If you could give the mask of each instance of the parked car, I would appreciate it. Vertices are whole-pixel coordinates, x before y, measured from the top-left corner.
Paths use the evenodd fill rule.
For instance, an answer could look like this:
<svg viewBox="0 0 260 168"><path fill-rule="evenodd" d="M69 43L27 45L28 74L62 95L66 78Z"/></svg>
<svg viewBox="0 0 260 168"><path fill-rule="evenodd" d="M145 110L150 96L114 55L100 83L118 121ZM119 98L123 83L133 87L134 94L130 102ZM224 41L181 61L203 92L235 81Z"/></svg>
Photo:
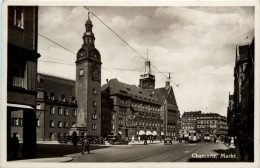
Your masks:
<svg viewBox="0 0 260 168"><path fill-rule="evenodd" d="M172 144L172 138L170 137L165 137L164 142L164 144Z"/></svg>
<svg viewBox="0 0 260 168"><path fill-rule="evenodd" d="M106 139L107 142L112 145L117 145L115 144L120 145L128 145L129 141L128 139L123 139L118 136L114 135L108 135L108 137Z"/></svg>
<svg viewBox="0 0 260 168"><path fill-rule="evenodd" d="M119 142L119 140L118 136L114 135L107 135L109 136L105 139L109 142L108 143L113 145L118 142Z"/></svg>
<svg viewBox="0 0 260 168"><path fill-rule="evenodd" d="M64 137L60 137L58 140L59 143L68 143L69 142L69 138L66 136Z"/></svg>

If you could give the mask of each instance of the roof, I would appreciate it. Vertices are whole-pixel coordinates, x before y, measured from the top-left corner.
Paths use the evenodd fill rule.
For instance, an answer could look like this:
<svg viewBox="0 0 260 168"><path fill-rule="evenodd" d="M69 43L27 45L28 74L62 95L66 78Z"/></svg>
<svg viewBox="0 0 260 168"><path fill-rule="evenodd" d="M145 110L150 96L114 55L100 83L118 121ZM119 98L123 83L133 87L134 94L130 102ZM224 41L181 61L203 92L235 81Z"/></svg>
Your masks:
<svg viewBox="0 0 260 168"><path fill-rule="evenodd" d="M66 97L69 96L75 96L75 81L73 80L68 79L60 77L48 75L46 74L38 73L39 78L40 82L37 83L37 88L43 88L44 91L47 92L53 93L56 96L65 95Z"/></svg>
<svg viewBox="0 0 260 168"><path fill-rule="evenodd" d="M138 99L143 101L148 100L153 100L159 104L163 105L166 99L170 105L171 104L174 106L168 106L169 109L177 110L175 109L178 108L174 93L172 87L170 87L166 89L165 87L161 88L158 88L154 90L148 90L138 87L135 85L131 85L124 83L121 82L116 79L110 79L107 84L103 85L101 89L102 92L109 87L110 89L110 95L114 95L118 94L120 95L127 96Z"/></svg>
<svg viewBox="0 0 260 168"><path fill-rule="evenodd" d="M158 97L154 94L152 90L147 90L140 88L135 85L131 85L124 83L121 82L116 79L112 79L108 81L108 83L102 86L101 91L103 91L108 88L109 85L110 89L110 95L119 94L126 96L130 96L134 98L140 98L144 100L153 100L159 103Z"/></svg>
<svg viewBox="0 0 260 168"><path fill-rule="evenodd" d="M164 87L155 89L155 95L156 93L159 99L160 103L164 103L166 99L168 102L169 103L176 106L177 108L177 104L176 100L172 86L171 86L167 88Z"/></svg>
<svg viewBox="0 0 260 168"><path fill-rule="evenodd" d="M182 116L189 115L197 115L201 114L201 111L191 111L189 112L184 112Z"/></svg>

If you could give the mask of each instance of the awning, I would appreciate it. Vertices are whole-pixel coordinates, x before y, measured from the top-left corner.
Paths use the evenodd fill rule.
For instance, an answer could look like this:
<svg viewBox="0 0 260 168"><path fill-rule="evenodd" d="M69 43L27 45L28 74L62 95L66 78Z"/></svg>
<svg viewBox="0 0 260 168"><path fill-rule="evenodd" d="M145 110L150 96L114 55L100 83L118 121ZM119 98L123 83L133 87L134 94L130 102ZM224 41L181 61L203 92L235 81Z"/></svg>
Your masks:
<svg viewBox="0 0 260 168"><path fill-rule="evenodd" d="M146 131L146 135L152 135L151 131Z"/></svg>
<svg viewBox="0 0 260 168"><path fill-rule="evenodd" d="M153 131L152 135L156 136L157 134L157 132L155 131Z"/></svg>
<svg viewBox="0 0 260 168"><path fill-rule="evenodd" d="M7 106L10 107L20 108L25 109L35 109L33 108L32 107L28 105L24 105L18 104L7 103Z"/></svg>
<svg viewBox="0 0 260 168"><path fill-rule="evenodd" d="M139 135L145 135L145 133L142 129L139 133Z"/></svg>

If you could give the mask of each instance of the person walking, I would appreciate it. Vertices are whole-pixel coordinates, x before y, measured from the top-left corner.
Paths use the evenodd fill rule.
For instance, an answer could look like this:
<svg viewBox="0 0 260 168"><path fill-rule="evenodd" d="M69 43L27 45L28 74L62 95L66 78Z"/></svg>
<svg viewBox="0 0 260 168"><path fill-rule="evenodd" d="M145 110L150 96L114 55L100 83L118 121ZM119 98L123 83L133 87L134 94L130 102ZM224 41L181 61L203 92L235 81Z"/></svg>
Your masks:
<svg viewBox="0 0 260 168"><path fill-rule="evenodd" d="M19 151L20 143L19 145L19 140L17 136L17 133L13 133L12 143L12 147L13 151L12 149L13 154L13 158L16 159L17 159L17 156Z"/></svg>
<svg viewBox="0 0 260 168"><path fill-rule="evenodd" d="M148 139L147 135L145 135L144 140L144 145L147 145L147 139Z"/></svg>
<svg viewBox="0 0 260 168"><path fill-rule="evenodd" d="M140 143L141 138L142 137L138 136L138 140Z"/></svg>
<svg viewBox="0 0 260 168"><path fill-rule="evenodd" d="M74 135L72 139L72 143L75 150L76 150L77 144L77 136Z"/></svg>
<svg viewBox="0 0 260 168"><path fill-rule="evenodd" d="M133 134L132 139L133 144L134 142L135 136Z"/></svg>
<svg viewBox="0 0 260 168"><path fill-rule="evenodd" d="M82 154L83 156L86 149L89 155L90 152L89 144L90 146L90 144L88 139L86 138L84 138L82 144Z"/></svg>

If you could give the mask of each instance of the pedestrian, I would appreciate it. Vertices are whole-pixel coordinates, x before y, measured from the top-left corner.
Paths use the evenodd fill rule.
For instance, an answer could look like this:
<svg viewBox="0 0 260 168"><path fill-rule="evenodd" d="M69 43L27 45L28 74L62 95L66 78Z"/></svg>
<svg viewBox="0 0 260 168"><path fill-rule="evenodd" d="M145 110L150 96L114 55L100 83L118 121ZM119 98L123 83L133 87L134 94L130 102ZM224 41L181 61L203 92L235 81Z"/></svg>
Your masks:
<svg viewBox="0 0 260 168"><path fill-rule="evenodd" d="M151 136L151 140L153 144L153 136Z"/></svg>
<svg viewBox="0 0 260 168"><path fill-rule="evenodd" d="M138 140L140 143L141 138L142 137L138 136Z"/></svg>
<svg viewBox="0 0 260 168"><path fill-rule="evenodd" d="M74 135L72 139L72 143L75 150L76 150L77 144L77 136Z"/></svg>
<svg viewBox="0 0 260 168"><path fill-rule="evenodd" d="M133 144L134 142L134 140L135 138L133 134L132 139Z"/></svg>
<svg viewBox="0 0 260 168"><path fill-rule="evenodd" d="M144 145L147 145L147 140L148 138L145 134L144 141Z"/></svg>
<svg viewBox="0 0 260 168"><path fill-rule="evenodd" d="M90 145L89 140L86 138L84 138L82 144L82 154L83 156L86 149L89 155L90 152L89 145Z"/></svg>
<svg viewBox="0 0 260 168"><path fill-rule="evenodd" d="M17 133L13 133L12 142L12 146L13 158L16 159L19 151L20 143L19 145L19 140L17 136Z"/></svg>

